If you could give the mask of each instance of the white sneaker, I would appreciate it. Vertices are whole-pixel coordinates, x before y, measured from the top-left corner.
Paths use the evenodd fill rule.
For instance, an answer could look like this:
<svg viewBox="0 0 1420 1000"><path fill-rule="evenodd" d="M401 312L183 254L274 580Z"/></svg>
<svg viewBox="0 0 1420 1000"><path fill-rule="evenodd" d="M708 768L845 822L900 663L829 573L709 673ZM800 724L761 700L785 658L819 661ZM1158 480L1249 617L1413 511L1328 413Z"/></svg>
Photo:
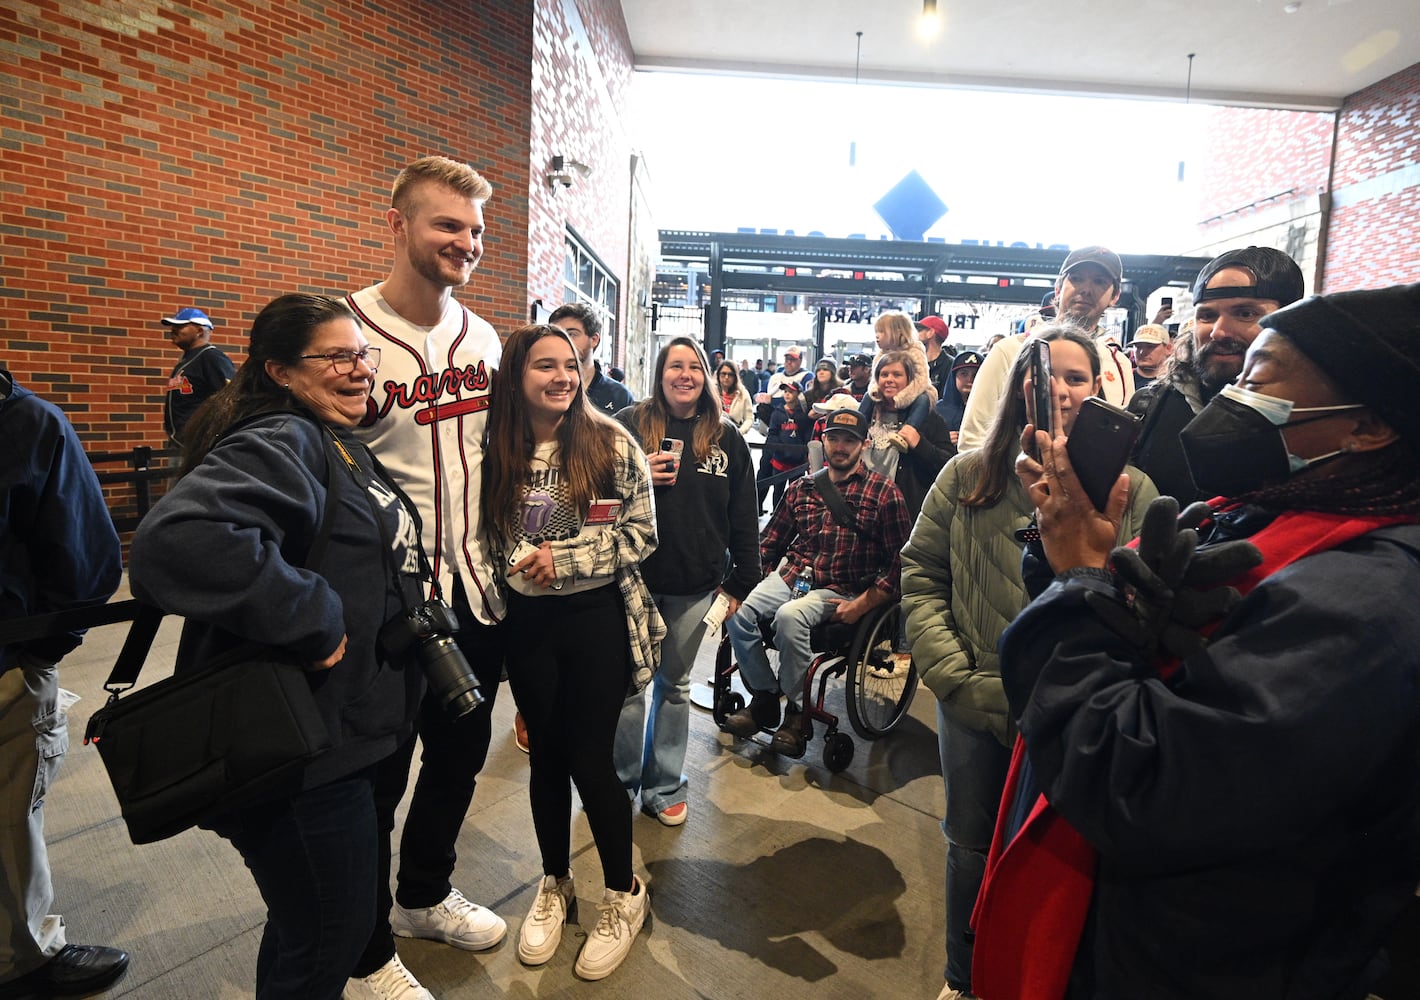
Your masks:
<svg viewBox="0 0 1420 1000"><path fill-rule="evenodd" d="M978 1000L975 996L967 992L960 991L953 988L948 984L944 984L942 992L938 995L937 1000Z"/></svg>
<svg viewBox="0 0 1420 1000"><path fill-rule="evenodd" d="M560 880L553 876L544 876L533 904L521 927L517 950L520 961L527 965L541 965L549 960L558 946L566 921L576 919L577 903L573 879L570 872Z"/></svg>
<svg viewBox="0 0 1420 1000"><path fill-rule="evenodd" d="M341 995L343 1000L435 1000L433 994L421 986L397 955L369 977L349 979Z"/></svg>
<svg viewBox="0 0 1420 1000"><path fill-rule="evenodd" d="M437 940L465 950L480 951L496 946L505 936L507 928L504 920L491 911L470 901L458 889L453 889L441 903L429 908L405 909L395 902L391 916L391 925L394 935Z"/></svg>
<svg viewBox="0 0 1420 1000"><path fill-rule="evenodd" d="M633 889L629 891L607 890L600 908L600 915L597 925L589 935L575 964L575 974L586 980L600 980L610 975L626 957L649 912L649 893L640 879L634 879Z"/></svg>

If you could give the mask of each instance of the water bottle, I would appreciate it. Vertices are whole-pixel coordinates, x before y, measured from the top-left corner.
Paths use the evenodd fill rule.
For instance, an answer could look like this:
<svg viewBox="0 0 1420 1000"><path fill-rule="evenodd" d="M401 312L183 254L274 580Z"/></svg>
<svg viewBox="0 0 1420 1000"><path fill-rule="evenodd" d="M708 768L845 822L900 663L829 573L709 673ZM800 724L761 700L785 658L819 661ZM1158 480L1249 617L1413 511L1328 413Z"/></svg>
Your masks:
<svg viewBox="0 0 1420 1000"><path fill-rule="evenodd" d="M812 573L809 565L805 564L795 578L791 588L793 598L799 598L807 596L813 588Z"/></svg>

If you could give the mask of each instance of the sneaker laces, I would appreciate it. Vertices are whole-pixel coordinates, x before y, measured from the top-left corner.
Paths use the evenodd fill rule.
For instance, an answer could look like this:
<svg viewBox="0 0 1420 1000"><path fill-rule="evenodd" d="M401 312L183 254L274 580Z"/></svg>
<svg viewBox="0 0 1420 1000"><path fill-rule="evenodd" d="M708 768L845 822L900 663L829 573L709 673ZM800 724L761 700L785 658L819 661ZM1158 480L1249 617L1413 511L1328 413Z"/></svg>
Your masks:
<svg viewBox="0 0 1420 1000"><path fill-rule="evenodd" d="M599 904L598 908L600 913L594 934L619 940L622 935L623 926L629 930L630 919L625 911L628 905L627 901L621 897L608 902Z"/></svg>
<svg viewBox="0 0 1420 1000"><path fill-rule="evenodd" d="M412 990L418 990L422 988L420 984L403 964L397 954L392 960L370 977L370 982L383 991L393 995L395 987L406 988Z"/></svg>
<svg viewBox="0 0 1420 1000"><path fill-rule="evenodd" d="M561 883L554 881L552 888L547 888L545 879L534 905L534 921L544 921L552 918L553 900L561 895Z"/></svg>
<svg viewBox="0 0 1420 1000"><path fill-rule="evenodd" d="M452 888L449 895L439 906L455 918L461 918L471 914L479 909L478 905L469 900L456 888Z"/></svg>

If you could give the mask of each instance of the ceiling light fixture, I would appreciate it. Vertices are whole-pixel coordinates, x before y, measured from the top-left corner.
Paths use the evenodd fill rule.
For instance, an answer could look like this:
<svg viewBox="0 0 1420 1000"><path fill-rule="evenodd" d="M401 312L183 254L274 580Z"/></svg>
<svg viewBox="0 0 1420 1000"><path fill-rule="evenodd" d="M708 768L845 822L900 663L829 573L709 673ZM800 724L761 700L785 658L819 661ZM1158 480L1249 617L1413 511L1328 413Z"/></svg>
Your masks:
<svg viewBox="0 0 1420 1000"><path fill-rule="evenodd" d="M917 35L924 41L929 40L937 35L940 29L941 25L938 13L938 0L923 0L923 10L917 26Z"/></svg>

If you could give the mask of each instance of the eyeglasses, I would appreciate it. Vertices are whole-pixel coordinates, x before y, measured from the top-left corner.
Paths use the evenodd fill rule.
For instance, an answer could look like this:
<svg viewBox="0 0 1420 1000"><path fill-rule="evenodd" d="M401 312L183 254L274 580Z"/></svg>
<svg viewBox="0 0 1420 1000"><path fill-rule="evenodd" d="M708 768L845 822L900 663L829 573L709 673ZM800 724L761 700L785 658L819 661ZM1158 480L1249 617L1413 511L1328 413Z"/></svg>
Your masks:
<svg viewBox="0 0 1420 1000"><path fill-rule="evenodd" d="M353 371L357 360L364 362L372 372L378 371L381 349L373 347L369 347L359 352L345 350L322 354L300 355L299 359L326 360L330 362L336 374L348 374Z"/></svg>

